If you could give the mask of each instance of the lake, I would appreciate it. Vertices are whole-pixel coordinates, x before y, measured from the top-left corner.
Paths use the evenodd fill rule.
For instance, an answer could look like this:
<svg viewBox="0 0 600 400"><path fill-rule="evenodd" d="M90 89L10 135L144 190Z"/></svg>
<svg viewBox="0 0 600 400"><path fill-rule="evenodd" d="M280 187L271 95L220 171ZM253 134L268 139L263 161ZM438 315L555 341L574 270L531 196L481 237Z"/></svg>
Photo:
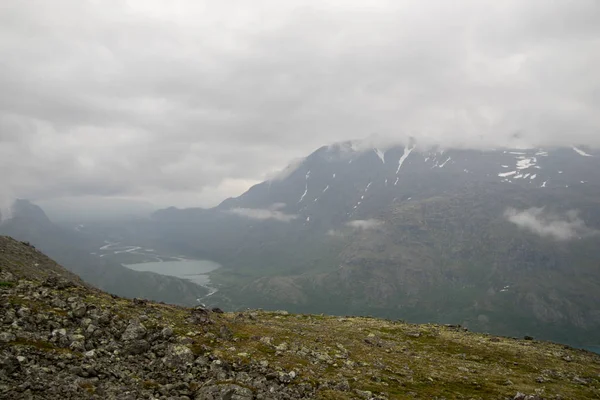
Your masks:
<svg viewBox="0 0 600 400"><path fill-rule="evenodd" d="M150 262L131 264L122 264L127 268L138 271L147 271L189 280L201 286L209 286L210 280L206 274L220 267L220 264L207 260L178 260L176 261Z"/></svg>

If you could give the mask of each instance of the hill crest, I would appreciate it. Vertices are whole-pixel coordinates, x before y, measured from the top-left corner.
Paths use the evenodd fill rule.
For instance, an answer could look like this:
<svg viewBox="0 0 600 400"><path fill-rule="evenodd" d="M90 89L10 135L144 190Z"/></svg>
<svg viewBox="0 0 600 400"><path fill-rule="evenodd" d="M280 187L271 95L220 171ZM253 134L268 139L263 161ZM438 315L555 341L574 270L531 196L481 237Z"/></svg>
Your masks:
<svg viewBox="0 0 600 400"><path fill-rule="evenodd" d="M335 317L252 310L236 313L222 313L220 309L187 308L113 296L78 284L56 286L44 276L66 276L60 266L47 262L22 269L35 257L42 262L43 257L28 245L2 237L3 247L2 271L11 271L15 280L0 284L0 397L15 399L89 398L94 399L227 399L231 400L288 399L401 399L409 398L562 399L596 399L600 390L600 357L591 353L551 343L505 338L467 332L458 326L422 325L364 317Z"/></svg>

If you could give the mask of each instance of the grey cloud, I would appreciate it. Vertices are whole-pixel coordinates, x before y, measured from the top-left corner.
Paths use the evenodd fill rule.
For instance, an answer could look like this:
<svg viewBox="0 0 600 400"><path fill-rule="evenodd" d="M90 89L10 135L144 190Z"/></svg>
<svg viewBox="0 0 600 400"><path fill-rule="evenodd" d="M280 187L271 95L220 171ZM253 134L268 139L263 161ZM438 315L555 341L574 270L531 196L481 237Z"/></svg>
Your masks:
<svg viewBox="0 0 600 400"><path fill-rule="evenodd" d="M508 208L505 213L505 217L511 222L521 228L527 230L540 236L550 238L559 241L566 241L595 234L595 231L586 226L585 222L579 217L579 213L575 210L571 210L562 215L547 212L544 208L532 208L524 210L519 210L512 208Z"/></svg>
<svg viewBox="0 0 600 400"><path fill-rule="evenodd" d="M353 220L346 223L347 226L358 230L369 230L378 229L382 227L384 223L385 222L375 219L368 219L366 220Z"/></svg>
<svg viewBox="0 0 600 400"><path fill-rule="evenodd" d="M516 145L583 144L600 147L599 86L600 53L596 50L600 29L600 4L593 0L480 2L415 1L347 1L182 1L178 7L140 0L128 2L69 0L23 2L7 0L0 13L0 170L12 172L2 182L16 196L38 199L80 195L147 198L160 205L207 206L236 194L324 144L378 134L377 143L405 142L412 135L422 143L469 147Z"/></svg>
<svg viewBox="0 0 600 400"><path fill-rule="evenodd" d="M240 208L234 208L225 212L250 219L259 220L274 220L282 222L290 222L298 218L298 216L293 214L287 214L281 211L270 209L262 209Z"/></svg>

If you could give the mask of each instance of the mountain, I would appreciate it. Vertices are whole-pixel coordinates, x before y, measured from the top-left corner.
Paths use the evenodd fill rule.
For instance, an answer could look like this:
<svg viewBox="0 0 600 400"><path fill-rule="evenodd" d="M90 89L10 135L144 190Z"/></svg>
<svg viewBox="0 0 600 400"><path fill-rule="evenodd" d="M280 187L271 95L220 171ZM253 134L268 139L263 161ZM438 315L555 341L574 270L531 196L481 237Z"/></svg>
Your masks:
<svg viewBox="0 0 600 400"><path fill-rule="evenodd" d="M221 287L214 300L233 308L255 307L282 308L300 312L373 315L419 322L460 323L473 329L508 335L533 335L570 343L595 345L600 332L600 279L598 242L600 223L600 155L584 147L545 149L505 149L483 150L424 148L412 144L384 149L370 148L351 142L322 147L275 178L255 186L239 197L228 199L214 209L161 209L129 234L154 246L172 249L192 257L211 259L224 265L210 276Z"/></svg>
<svg viewBox="0 0 600 400"><path fill-rule="evenodd" d="M113 296L85 285L81 280L32 247L7 237L0 238L0 397L8 399L196 399L200 400L319 399L359 399L390 400L410 398L454 399L475 398L525 400L598 398L600 390L600 356L586 351L527 338L521 340L471 333L459 326L417 325L396 321L359 317L336 317L251 310L231 314L199 307L187 308Z"/></svg>
<svg viewBox="0 0 600 400"><path fill-rule="evenodd" d="M40 207L26 200L17 200L11 208L11 218L0 221L0 234L9 235L20 240L29 242L50 255L69 268L69 270L80 276L87 282L99 288L112 293L128 297L142 297L159 301L167 301L172 303L193 305L197 303L196 299L204 296L208 293L207 289L185 280L153 273L134 271L124 267L118 263L100 258L92 254L103 241L82 231L69 230L54 224L46 215Z"/></svg>

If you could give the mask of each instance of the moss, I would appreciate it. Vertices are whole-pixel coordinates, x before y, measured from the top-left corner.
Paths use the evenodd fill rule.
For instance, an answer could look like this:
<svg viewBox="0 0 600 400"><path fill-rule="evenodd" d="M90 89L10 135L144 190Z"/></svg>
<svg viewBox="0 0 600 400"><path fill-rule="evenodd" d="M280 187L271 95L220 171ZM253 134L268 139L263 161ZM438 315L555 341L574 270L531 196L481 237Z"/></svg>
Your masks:
<svg viewBox="0 0 600 400"><path fill-rule="evenodd" d="M18 339L14 341L8 343L11 345L18 346L31 346L43 351L60 350L64 350L55 346L49 342L38 340L34 340Z"/></svg>
<svg viewBox="0 0 600 400"><path fill-rule="evenodd" d="M79 385L79 387L85 390L90 394L94 394L96 390L95 386L92 383L88 382L80 382Z"/></svg>
<svg viewBox="0 0 600 400"><path fill-rule="evenodd" d="M147 380L143 382L142 383L142 387L145 389L155 389L161 386L160 385L160 384L152 380Z"/></svg>
<svg viewBox="0 0 600 400"><path fill-rule="evenodd" d="M0 288L11 288L15 286L16 284L13 282L4 281L0 281Z"/></svg>
<svg viewBox="0 0 600 400"><path fill-rule="evenodd" d="M323 391L319 391L317 394L317 399L320 400L349 400L354 399L348 393L332 390L325 390Z"/></svg>

